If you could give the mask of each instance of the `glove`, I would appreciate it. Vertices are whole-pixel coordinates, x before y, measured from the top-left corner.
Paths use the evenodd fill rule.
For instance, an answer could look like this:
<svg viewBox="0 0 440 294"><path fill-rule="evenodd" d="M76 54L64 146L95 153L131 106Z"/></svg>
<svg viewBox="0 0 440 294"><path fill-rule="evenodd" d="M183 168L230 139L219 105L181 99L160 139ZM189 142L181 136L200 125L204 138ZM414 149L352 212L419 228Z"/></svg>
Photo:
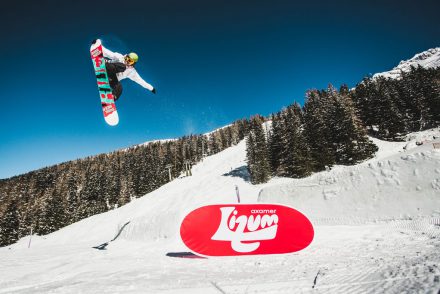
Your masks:
<svg viewBox="0 0 440 294"><path fill-rule="evenodd" d="M153 88L153 90L151 92L154 94L156 94L156 88Z"/></svg>

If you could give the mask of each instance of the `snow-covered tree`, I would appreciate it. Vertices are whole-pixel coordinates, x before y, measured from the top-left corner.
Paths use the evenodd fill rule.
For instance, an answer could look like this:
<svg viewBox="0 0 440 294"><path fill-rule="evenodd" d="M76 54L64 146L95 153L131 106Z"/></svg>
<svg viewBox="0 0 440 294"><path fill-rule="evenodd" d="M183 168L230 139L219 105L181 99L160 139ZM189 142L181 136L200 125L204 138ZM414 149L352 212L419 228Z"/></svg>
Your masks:
<svg viewBox="0 0 440 294"><path fill-rule="evenodd" d="M251 178L251 182L254 184L265 183L270 179L271 171L269 160L269 155L265 132L262 125L263 121L261 117L255 116L251 118L249 133L247 140L247 157L248 167Z"/></svg>
<svg viewBox="0 0 440 294"><path fill-rule="evenodd" d="M331 116L332 104L326 91L311 90L306 93L306 101L304 107L304 132L308 145L310 148L311 163L314 171L319 171L324 170L327 166L330 167L334 165L336 161L332 141L333 132L332 130L334 117ZM334 91L331 87L329 91Z"/></svg>
<svg viewBox="0 0 440 294"><path fill-rule="evenodd" d="M19 216L17 204L14 200L6 206L6 209L0 219L0 246L5 246L11 244L19 239Z"/></svg>
<svg viewBox="0 0 440 294"><path fill-rule="evenodd" d="M280 164L284 173L283 176L298 178L304 177L310 175L312 171L312 163L310 155L310 148L304 134L302 119L302 111L299 104L296 103L285 110L284 119L284 144L282 144L282 150L280 154L281 158L281 162Z"/></svg>

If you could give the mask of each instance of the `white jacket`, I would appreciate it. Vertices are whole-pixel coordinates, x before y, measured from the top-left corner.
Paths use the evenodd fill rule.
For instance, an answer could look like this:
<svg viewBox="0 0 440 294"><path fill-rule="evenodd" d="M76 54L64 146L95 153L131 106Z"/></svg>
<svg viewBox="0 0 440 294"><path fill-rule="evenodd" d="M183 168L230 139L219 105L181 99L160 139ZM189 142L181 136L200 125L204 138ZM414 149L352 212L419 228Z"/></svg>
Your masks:
<svg viewBox="0 0 440 294"><path fill-rule="evenodd" d="M117 77L119 81L124 80L122 79L128 78L142 86L147 89L151 91L155 88L150 84L143 80L136 70L133 66L126 65L126 69L124 72L118 73L117 72ZM113 52L103 46L102 45L103 53L104 57L109 58L114 61L120 62L125 64L124 55L121 54L117 52Z"/></svg>

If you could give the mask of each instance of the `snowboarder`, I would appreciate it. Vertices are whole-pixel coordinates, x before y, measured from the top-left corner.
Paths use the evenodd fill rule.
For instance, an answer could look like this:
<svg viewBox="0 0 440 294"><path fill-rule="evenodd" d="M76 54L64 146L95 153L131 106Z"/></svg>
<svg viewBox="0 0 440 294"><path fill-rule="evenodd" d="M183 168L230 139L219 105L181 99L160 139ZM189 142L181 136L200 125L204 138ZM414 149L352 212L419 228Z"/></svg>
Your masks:
<svg viewBox="0 0 440 294"><path fill-rule="evenodd" d="M121 96L122 92L122 86L120 81L126 78L129 78L150 91L154 94L156 94L156 89L150 84L143 80L136 70L135 65L138 60L138 55L134 52L124 55L120 53L111 51L103 46L102 46L104 58L106 59L106 68L109 80L110 86L112 89L115 101ZM93 40L92 44L94 44L98 40Z"/></svg>

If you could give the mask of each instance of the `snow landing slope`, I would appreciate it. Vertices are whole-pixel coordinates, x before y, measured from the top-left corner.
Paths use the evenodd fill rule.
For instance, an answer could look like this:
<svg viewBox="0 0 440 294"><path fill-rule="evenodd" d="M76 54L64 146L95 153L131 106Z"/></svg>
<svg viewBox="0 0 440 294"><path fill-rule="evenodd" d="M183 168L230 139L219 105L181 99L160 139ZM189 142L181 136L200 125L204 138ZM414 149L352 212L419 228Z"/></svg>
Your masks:
<svg viewBox="0 0 440 294"><path fill-rule="evenodd" d="M88 218L44 237L34 236L30 247L28 237L9 247L0 248L0 293L282 293L313 292L351 293L406 292L437 292L440 288L440 149L433 149L433 143L440 143L440 129L414 134L408 142L386 142L375 140L381 150L375 158L356 166L339 166L301 180L277 178L264 185L250 185L245 165L245 141L207 159L193 167L193 176L176 180L118 209ZM189 251L179 239L180 222L187 212L202 205L236 202L235 186L239 187L242 202L246 203L259 201L289 204L309 216L315 227L315 239L306 250L289 255L232 257L201 259L168 258L165 253ZM105 251L90 248L112 239L122 225L130 221L117 240L110 243ZM421 147L415 143L424 141Z"/></svg>
<svg viewBox="0 0 440 294"><path fill-rule="evenodd" d="M336 166L331 171L318 173L305 179L282 181L284 180L274 181L261 190L258 201L283 203L297 208L302 211L317 224L343 224L364 223L395 219L409 219L427 216L440 217L440 149L433 148L435 142L439 143L440 139L432 139L437 135L427 136L431 131L420 133L416 141L424 144L416 148L414 142L389 143L374 139L374 142L383 148L376 158L355 166ZM394 148L398 153L393 155L389 155L390 148ZM419 140L424 135L425 140ZM386 157L381 157L383 152Z"/></svg>
<svg viewBox="0 0 440 294"><path fill-rule="evenodd" d="M372 78L376 78L382 76L386 78L398 79L401 75L401 71L406 72L410 70L411 66L418 67L416 66L421 66L425 68L435 68L440 67L440 47L436 47L438 48L433 48L418 54L417 54L412 58L408 60L401 61L398 66L389 71L375 74Z"/></svg>

